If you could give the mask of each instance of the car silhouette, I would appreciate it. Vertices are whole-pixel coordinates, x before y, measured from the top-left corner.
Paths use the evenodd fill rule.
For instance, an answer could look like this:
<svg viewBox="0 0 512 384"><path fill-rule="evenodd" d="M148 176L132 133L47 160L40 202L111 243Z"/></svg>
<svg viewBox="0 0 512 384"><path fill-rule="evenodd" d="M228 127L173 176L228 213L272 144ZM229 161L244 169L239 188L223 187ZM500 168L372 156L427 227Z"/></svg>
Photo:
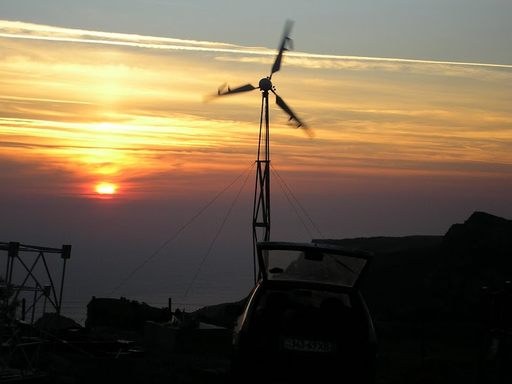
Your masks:
<svg viewBox="0 0 512 384"><path fill-rule="evenodd" d="M232 373L237 382L289 382L307 381L324 382L336 378L338 382L375 383L377 343L370 313L359 290L360 281L372 258L372 253L343 247L313 243L259 242L256 247L261 277L250 294L233 330Z"/></svg>

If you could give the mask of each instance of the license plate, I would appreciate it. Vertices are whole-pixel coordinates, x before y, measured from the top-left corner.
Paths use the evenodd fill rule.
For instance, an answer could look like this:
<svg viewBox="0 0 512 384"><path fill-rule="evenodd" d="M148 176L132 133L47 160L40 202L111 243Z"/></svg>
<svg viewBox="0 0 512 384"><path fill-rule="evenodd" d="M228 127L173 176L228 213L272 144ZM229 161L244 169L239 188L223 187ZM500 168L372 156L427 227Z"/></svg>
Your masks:
<svg viewBox="0 0 512 384"><path fill-rule="evenodd" d="M327 341L315 341L311 340L291 339L284 339L284 348L288 350L307 352L311 352L326 353L331 352L331 343Z"/></svg>

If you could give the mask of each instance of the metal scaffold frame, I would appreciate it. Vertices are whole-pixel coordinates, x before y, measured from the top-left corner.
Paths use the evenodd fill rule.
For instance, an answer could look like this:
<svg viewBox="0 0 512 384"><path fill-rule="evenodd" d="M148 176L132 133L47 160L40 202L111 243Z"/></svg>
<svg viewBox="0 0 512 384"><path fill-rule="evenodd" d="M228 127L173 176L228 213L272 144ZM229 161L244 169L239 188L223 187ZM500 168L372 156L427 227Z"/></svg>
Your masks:
<svg viewBox="0 0 512 384"><path fill-rule="evenodd" d="M38 370L39 354L43 345L48 342L48 333L41 327L35 327L36 315L51 313L50 320L54 315L57 320L60 315L62 302L66 265L67 261L70 257L71 245L64 245L60 248L54 248L26 245L15 242L0 242L0 266L2 262L1 258L6 257L5 264L5 271L0 272L0 382L7 381L13 381L36 377L42 375ZM60 255L61 262L54 260L51 255Z"/></svg>

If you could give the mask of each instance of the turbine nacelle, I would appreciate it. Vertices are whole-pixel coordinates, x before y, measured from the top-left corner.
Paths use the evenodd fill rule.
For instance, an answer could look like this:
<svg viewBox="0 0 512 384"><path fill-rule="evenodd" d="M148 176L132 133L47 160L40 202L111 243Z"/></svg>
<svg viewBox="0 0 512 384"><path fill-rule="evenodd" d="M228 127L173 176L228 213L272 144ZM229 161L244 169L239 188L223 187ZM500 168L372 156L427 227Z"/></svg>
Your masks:
<svg viewBox="0 0 512 384"><path fill-rule="evenodd" d="M268 91L272 90L273 85L269 77L265 77L267 78L262 78L259 83L259 89L263 91Z"/></svg>

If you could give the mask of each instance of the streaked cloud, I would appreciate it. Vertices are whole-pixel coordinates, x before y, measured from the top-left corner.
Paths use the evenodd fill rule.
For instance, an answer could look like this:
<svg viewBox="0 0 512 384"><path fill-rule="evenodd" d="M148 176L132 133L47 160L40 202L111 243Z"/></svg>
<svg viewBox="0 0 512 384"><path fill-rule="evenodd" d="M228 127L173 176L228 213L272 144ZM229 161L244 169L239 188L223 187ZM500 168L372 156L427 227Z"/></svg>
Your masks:
<svg viewBox="0 0 512 384"><path fill-rule="evenodd" d="M0 59L0 157L30 169L31 175L35 172L62 171L69 180L67 194L85 194L96 181L113 182L125 185L125 191L155 193L164 191L176 180L187 180L187 189L206 184L211 189L231 174L246 168L255 158L261 97L257 91L204 104L201 97L226 81L233 85L257 82L267 74L275 54L273 49L235 46L230 44L61 28L0 20L0 45L4 54ZM512 100L512 66L480 63L462 63L384 58L355 57L287 52L283 71L274 77L278 93L317 133L313 141L286 124L286 117L271 101L272 157L288 172L301 172L329 179L343 174L378 175L424 175L444 177L507 178L512 170L512 113L509 107Z"/></svg>
<svg viewBox="0 0 512 384"><path fill-rule="evenodd" d="M272 61L276 50L258 47L245 47L227 43L178 39L166 37L159 37L73 29L4 20L0 20L0 37L82 43L113 45L151 49L198 51L222 53L231 53L248 55L271 56L271 58L259 58L249 57L243 58L219 57L218 60L231 60L251 62L260 62L268 63ZM503 68L511 69L512 65L504 64L457 62L378 57L369 57L317 54L298 52L289 52L287 62L292 65L310 68L333 68L338 69L374 67L389 68L391 63L394 67L398 64L416 64L431 65Z"/></svg>

